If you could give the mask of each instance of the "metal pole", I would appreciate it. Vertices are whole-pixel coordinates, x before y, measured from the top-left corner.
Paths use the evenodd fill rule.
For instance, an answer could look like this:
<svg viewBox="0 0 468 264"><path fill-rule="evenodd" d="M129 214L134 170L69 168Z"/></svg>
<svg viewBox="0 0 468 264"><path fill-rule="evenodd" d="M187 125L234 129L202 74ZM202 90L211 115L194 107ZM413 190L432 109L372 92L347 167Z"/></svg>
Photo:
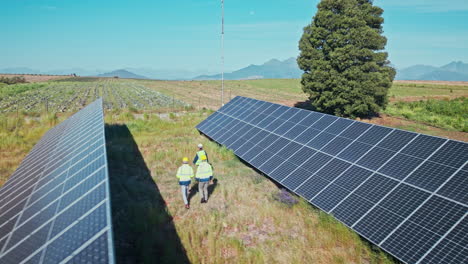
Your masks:
<svg viewBox="0 0 468 264"><path fill-rule="evenodd" d="M224 104L224 0L221 0L222 14L222 22L221 41L221 64L222 78L221 97L221 106L225 105Z"/></svg>

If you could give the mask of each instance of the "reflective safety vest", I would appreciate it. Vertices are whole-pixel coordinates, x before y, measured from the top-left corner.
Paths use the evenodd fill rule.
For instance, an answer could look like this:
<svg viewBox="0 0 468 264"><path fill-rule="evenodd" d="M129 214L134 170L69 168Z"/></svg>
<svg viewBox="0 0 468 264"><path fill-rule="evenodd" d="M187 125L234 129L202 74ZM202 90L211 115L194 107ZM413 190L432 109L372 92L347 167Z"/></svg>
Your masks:
<svg viewBox="0 0 468 264"><path fill-rule="evenodd" d="M209 181L210 177L213 176L213 172L212 167L209 163L205 162L201 162L197 169L196 176L197 180L202 181L200 182Z"/></svg>
<svg viewBox="0 0 468 264"><path fill-rule="evenodd" d="M202 162L201 158L204 154L206 157L206 152L203 150L199 150L201 151L198 151L196 155L197 155L197 160L195 164L198 165L200 165L201 161Z"/></svg>
<svg viewBox="0 0 468 264"><path fill-rule="evenodd" d="M177 175L176 175L180 182L181 181L189 181L194 177L194 173L192 168L191 166L187 164L184 164L178 168Z"/></svg>

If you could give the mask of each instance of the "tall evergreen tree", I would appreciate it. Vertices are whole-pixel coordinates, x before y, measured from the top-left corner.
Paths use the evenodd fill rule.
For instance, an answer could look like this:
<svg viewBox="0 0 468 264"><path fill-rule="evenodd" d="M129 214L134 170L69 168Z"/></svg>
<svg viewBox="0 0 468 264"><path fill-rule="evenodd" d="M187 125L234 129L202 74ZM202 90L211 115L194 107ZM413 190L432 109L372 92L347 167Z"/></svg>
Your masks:
<svg viewBox="0 0 468 264"><path fill-rule="evenodd" d="M384 50L387 40L383 35L382 24L384 20L382 17L383 9L373 5L372 0L322 0L318 5L318 10L311 24L305 27L303 35L299 43L300 55L297 60L299 66L304 72L301 83L304 92L308 94L313 107L319 111L345 117L363 117L373 115L386 107L388 101L387 94L395 75L395 70L389 66L388 55Z"/></svg>

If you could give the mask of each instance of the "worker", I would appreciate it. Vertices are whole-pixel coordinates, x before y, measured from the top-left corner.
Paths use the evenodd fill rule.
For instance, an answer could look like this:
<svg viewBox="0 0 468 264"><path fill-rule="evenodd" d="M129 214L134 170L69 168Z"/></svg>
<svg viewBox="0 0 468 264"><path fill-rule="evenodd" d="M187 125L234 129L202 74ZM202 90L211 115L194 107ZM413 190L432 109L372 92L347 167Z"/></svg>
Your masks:
<svg viewBox="0 0 468 264"><path fill-rule="evenodd" d="M193 163L194 164L197 166L201 163L201 161L200 157L203 155L205 155L207 158L207 162L209 163L208 159L208 155L204 149L203 150L203 146L201 143L197 145L198 149L198 150L194 158ZM213 184L213 176L211 176L209 182L211 184Z"/></svg>
<svg viewBox="0 0 468 264"><path fill-rule="evenodd" d="M200 162L196 172L196 180L198 181L199 187L199 192L201 195L201 203L206 203L208 199L208 187L210 179L213 175L213 173L212 166L207 162L207 158L205 154L200 157L201 162Z"/></svg>
<svg viewBox="0 0 468 264"><path fill-rule="evenodd" d="M208 155L204 149L203 150L203 146L200 142L200 144L198 144L198 150L194 158L193 163L194 164L198 166L201 162L200 156L205 155L207 158L207 162L208 160Z"/></svg>
<svg viewBox="0 0 468 264"><path fill-rule="evenodd" d="M192 167L187 163L189 163L189 159L185 156L182 160L183 164L178 168L177 175L176 175L179 180L179 185L181 186L181 190L183 199L185 206L186 210L190 208L188 198L189 191L189 187L191 182L191 178L195 177L194 176L194 173Z"/></svg>

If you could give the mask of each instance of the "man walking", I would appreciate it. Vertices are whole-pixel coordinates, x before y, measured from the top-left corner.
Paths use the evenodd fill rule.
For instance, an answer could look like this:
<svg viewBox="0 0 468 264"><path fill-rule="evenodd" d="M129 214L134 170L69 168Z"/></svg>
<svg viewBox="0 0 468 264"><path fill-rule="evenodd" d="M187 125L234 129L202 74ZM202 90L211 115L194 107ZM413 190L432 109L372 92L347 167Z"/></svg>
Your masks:
<svg viewBox="0 0 468 264"><path fill-rule="evenodd" d="M188 163L189 161L187 157L184 157L182 161L183 161L183 165L178 168L177 175L176 175L179 180L179 185L181 186L181 190L183 199L185 206L186 210L190 208L188 200L189 187L191 182L191 178L195 177L194 176L194 173L192 168Z"/></svg>
<svg viewBox="0 0 468 264"><path fill-rule="evenodd" d="M209 163L208 159L208 155L204 149L203 150L203 146L200 142L200 144L198 144L198 150L194 158L193 163L194 165L199 166L201 162L201 158L200 157L204 155L205 157L206 155L206 162ZM211 176L209 182L211 184L213 184L213 176Z"/></svg>
<svg viewBox="0 0 468 264"><path fill-rule="evenodd" d="M198 166L200 165L201 161L201 156L205 155L208 162L208 155L204 149L203 151L203 146L200 142L200 144L198 144L198 150L194 158L193 163L194 164Z"/></svg>
<svg viewBox="0 0 468 264"><path fill-rule="evenodd" d="M208 187L210 179L213 175L213 171L211 165L207 162L207 158L206 155L203 155L200 157L201 161L197 169L196 176L199 186L199 192L201 196L201 203L206 203L208 199Z"/></svg>

